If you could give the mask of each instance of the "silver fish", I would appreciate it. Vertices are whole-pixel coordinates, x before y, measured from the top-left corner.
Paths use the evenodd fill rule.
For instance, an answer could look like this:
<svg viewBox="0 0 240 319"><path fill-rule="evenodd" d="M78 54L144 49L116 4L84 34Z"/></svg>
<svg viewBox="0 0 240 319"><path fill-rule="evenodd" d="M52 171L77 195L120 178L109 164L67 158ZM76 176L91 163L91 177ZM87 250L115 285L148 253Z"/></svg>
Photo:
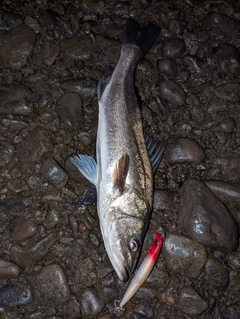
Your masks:
<svg viewBox="0 0 240 319"><path fill-rule="evenodd" d="M141 27L138 22L128 18L126 25L124 38L120 58L112 76L105 80L100 80L98 85L99 115L98 129L96 146L97 164L94 159L86 155L79 155L72 158L72 162L78 169L97 188L97 207L101 230L106 250L110 260L120 280L127 281L129 273L133 271L136 265L151 215L153 192L153 173L156 169L161 159L166 144L165 140L160 141L143 134L141 113L135 93L134 78L136 66L156 40L159 34L159 28L153 25L149 25Z"/></svg>

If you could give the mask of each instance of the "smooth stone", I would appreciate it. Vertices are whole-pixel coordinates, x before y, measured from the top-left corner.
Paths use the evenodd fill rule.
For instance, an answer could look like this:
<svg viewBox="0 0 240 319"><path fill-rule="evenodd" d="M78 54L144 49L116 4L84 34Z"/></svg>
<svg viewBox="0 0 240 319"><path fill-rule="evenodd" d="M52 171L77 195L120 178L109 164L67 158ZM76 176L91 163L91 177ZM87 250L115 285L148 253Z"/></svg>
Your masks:
<svg viewBox="0 0 240 319"><path fill-rule="evenodd" d="M225 289L228 283L229 279L229 275L227 270L223 264L216 258L212 256L210 256L207 261L205 265L205 272L207 279L211 286L218 289L223 290Z"/></svg>
<svg viewBox="0 0 240 319"><path fill-rule="evenodd" d="M175 211L176 209L176 205L175 200L173 194L168 191L164 190L156 189L154 192L153 208L156 209L162 210L166 210Z"/></svg>
<svg viewBox="0 0 240 319"><path fill-rule="evenodd" d="M11 145L11 144L8 144L4 145L0 145L0 167L3 167L7 165L12 161L14 154L14 146Z"/></svg>
<svg viewBox="0 0 240 319"><path fill-rule="evenodd" d="M75 92L79 94L83 99L90 99L96 96L97 92L97 81L93 79L75 79L71 80L67 80L61 83L61 85L62 89L68 92Z"/></svg>
<svg viewBox="0 0 240 319"><path fill-rule="evenodd" d="M44 42L41 48L41 55L44 63L49 66L53 64L55 61L59 53L59 46L52 42L48 41Z"/></svg>
<svg viewBox="0 0 240 319"><path fill-rule="evenodd" d="M178 307L186 314L192 317L195 317L199 315L203 312L208 309L208 304L198 293L195 289L189 286L186 286L181 289L178 303Z"/></svg>
<svg viewBox="0 0 240 319"><path fill-rule="evenodd" d="M46 227L46 228L50 230L54 228L56 225L60 223L60 215L59 217L60 213L59 212L53 209L49 211L46 216L45 221L44 219L43 223Z"/></svg>
<svg viewBox="0 0 240 319"><path fill-rule="evenodd" d="M20 25L0 35L0 56L5 66L11 69L15 69L15 68L19 69L24 66L26 62L28 57L30 57L33 51L35 43L36 36L33 30L25 25Z"/></svg>
<svg viewBox="0 0 240 319"><path fill-rule="evenodd" d="M194 140L187 138L178 138L176 141L168 143L165 152L165 159L170 162L169 163L173 164L182 163L199 163L205 160L205 153L204 151L198 143Z"/></svg>
<svg viewBox="0 0 240 319"><path fill-rule="evenodd" d="M31 267L35 266L38 262L44 258L50 248L55 242L57 238L56 234L57 233L53 232L42 238L35 238L36 236L33 237L26 241L24 246L21 246L17 244L13 244L10 249L10 254L15 263L22 267L22 268Z"/></svg>
<svg viewBox="0 0 240 319"><path fill-rule="evenodd" d="M182 87L177 83L170 80L165 80L160 86L160 91L161 97L167 100L167 101L175 106L182 106L185 104L186 98L185 93Z"/></svg>
<svg viewBox="0 0 240 319"><path fill-rule="evenodd" d="M0 258L0 279L18 279L19 275L19 267L13 263L5 260L2 258Z"/></svg>
<svg viewBox="0 0 240 319"><path fill-rule="evenodd" d="M211 181L204 181L204 182L211 190L221 201L225 203L232 202L240 202L240 183L238 182L229 182L213 180L214 181L209 180Z"/></svg>
<svg viewBox="0 0 240 319"><path fill-rule="evenodd" d="M227 257L228 259L228 264L233 268L237 270L240 270L240 245L237 250L234 252L230 254L229 253Z"/></svg>
<svg viewBox="0 0 240 319"><path fill-rule="evenodd" d="M31 278L30 283L34 298L35 302L41 305L58 305L67 302L70 296L70 289L67 280L67 278L63 270L59 265L55 264L51 264L43 267L41 271Z"/></svg>
<svg viewBox="0 0 240 319"><path fill-rule="evenodd" d="M226 161L226 165L225 163L222 170L222 177L233 182L239 183L240 165L240 157L226 157L224 160Z"/></svg>
<svg viewBox="0 0 240 319"><path fill-rule="evenodd" d="M171 58L165 58L167 59L163 59L159 61L158 62L158 69L161 75L163 75L172 76L172 77L176 75L177 71L177 65L175 60Z"/></svg>
<svg viewBox="0 0 240 319"><path fill-rule="evenodd" d="M37 35L41 30L40 26L37 20L28 15L27 15L24 21L26 25L32 29Z"/></svg>
<svg viewBox="0 0 240 319"><path fill-rule="evenodd" d="M187 67L191 72L201 73L201 74L205 73L206 75L207 69L206 71L205 63L201 60L192 55L186 55L183 60Z"/></svg>
<svg viewBox="0 0 240 319"><path fill-rule="evenodd" d="M230 117L222 121L219 125L220 129L225 133L231 133L235 130L236 126L236 123L233 118Z"/></svg>
<svg viewBox="0 0 240 319"><path fill-rule="evenodd" d="M21 131L23 129L27 128L28 124L28 123L21 121L5 119L3 119L2 122L2 124L10 130L15 131Z"/></svg>
<svg viewBox="0 0 240 319"><path fill-rule="evenodd" d="M234 46L227 43L221 43L216 49L215 54L216 52L217 65L218 71L223 74L234 77L234 76L238 76L240 73L240 51Z"/></svg>
<svg viewBox="0 0 240 319"><path fill-rule="evenodd" d="M182 228L191 238L200 244L226 253L234 251L238 245L238 231L236 223L231 214L227 209L204 183L200 181L192 179L186 179L180 191L179 221Z"/></svg>
<svg viewBox="0 0 240 319"><path fill-rule="evenodd" d="M8 228L11 234L12 239L17 242L19 242L27 240L29 238L33 237L37 232L37 228L35 224L34 224L32 220L27 220L24 218L20 216L16 216L12 218L8 225Z"/></svg>
<svg viewBox="0 0 240 319"><path fill-rule="evenodd" d="M82 294L80 298L80 302L81 310L83 316L95 316L101 312L104 307L104 303L102 299L98 297L94 290L92 289L86 289Z"/></svg>
<svg viewBox="0 0 240 319"><path fill-rule="evenodd" d="M23 142L22 142L18 152L18 155L21 162L26 163L39 163L45 158L49 156L53 151L53 146L52 141L46 130L45 130L40 127L36 127L32 130L31 130L29 134Z"/></svg>
<svg viewBox="0 0 240 319"><path fill-rule="evenodd" d="M229 82L230 83L226 83L219 86L214 89L214 93L216 97L223 100L223 101L234 102L239 102L240 100L240 85L239 83Z"/></svg>
<svg viewBox="0 0 240 319"><path fill-rule="evenodd" d="M163 252L168 268L173 271L179 273L183 276L186 276L192 278L198 278L200 275L207 259L207 253L205 247L186 237L181 236L173 234L169 234L166 238L163 243Z"/></svg>
<svg viewBox="0 0 240 319"><path fill-rule="evenodd" d="M20 84L1 84L0 87L0 114L4 114L9 115L9 114L20 115L28 116L32 114L33 109L32 105L33 95L31 91L25 86Z"/></svg>
<svg viewBox="0 0 240 319"><path fill-rule="evenodd" d="M68 180L68 175L63 169L56 161L56 160L52 158L47 158L43 163L41 167L41 174L52 184L57 188L63 188L66 184Z"/></svg>
<svg viewBox="0 0 240 319"><path fill-rule="evenodd" d="M224 111L228 109L228 104L224 101L215 97L213 97L213 98L209 100L209 102L207 112L209 113L213 113L220 112Z"/></svg>
<svg viewBox="0 0 240 319"><path fill-rule="evenodd" d="M239 21L238 21L218 12L210 12L205 16L203 20L203 24L208 28L220 35L224 34L225 36L229 36L231 37L238 34L240 31L240 25Z"/></svg>
<svg viewBox="0 0 240 319"><path fill-rule="evenodd" d="M29 304L33 301L31 292L28 286L22 285L12 284L14 285L5 286L1 288L0 289L0 306L9 307L14 307L21 306Z"/></svg>
<svg viewBox="0 0 240 319"><path fill-rule="evenodd" d="M61 51L70 57L71 59L76 60L89 60L93 52L93 43L91 39L86 37L78 38L80 37L73 36L69 38L66 38L61 42L60 47Z"/></svg>
<svg viewBox="0 0 240 319"><path fill-rule="evenodd" d="M185 50L185 44L183 40L178 38L173 38L165 41L162 48L162 55L170 58L181 57L183 54Z"/></svg>
<svg viewBox="0 0 240 319"><path fill-rule="evenodd" d="M187 25L185 21L177 20L171 20L169 24L169 27L168 27L171 32L175 35L181 35L184 31Z"/></svg>
<svg viewBox="0 0 240 319"><path fill-rule="evenodd" d="M0 206L5 208L7 210L12 210L16 208L25 207L27 207L31 205L31 202L27 200L20 197L15 197L17 198L13 198L1 201L0 204Z"/></svg>
<svg viewBox="0 0 240 319"><path fill-rule="evenodd" d="M67 93L61 96L61 98L57 101L57 105L56 110L59 116L60 120L71 128L74 129L78 129L82 126L84 121L83 117L82 108L82 103L80 95L78 93L72 92L74 93Z"/></svg>

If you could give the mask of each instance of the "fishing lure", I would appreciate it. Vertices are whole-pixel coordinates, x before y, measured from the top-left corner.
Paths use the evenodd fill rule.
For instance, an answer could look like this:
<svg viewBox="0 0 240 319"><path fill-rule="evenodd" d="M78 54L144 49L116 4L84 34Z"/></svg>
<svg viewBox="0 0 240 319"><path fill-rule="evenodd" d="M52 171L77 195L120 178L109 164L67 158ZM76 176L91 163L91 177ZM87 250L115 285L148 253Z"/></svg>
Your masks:
<svg viewBox="0 0 240 319"><path fill-rule="evenodd" d="M140 266L128 287L118 307L116 304L117 300L115 300L115 309L118 310L124 310L123 306L132 298L145 281L151 272L158 258L162 245L164 239L162 235L158 232L156 232L154 242L153 242L147 255Z"/></svg>

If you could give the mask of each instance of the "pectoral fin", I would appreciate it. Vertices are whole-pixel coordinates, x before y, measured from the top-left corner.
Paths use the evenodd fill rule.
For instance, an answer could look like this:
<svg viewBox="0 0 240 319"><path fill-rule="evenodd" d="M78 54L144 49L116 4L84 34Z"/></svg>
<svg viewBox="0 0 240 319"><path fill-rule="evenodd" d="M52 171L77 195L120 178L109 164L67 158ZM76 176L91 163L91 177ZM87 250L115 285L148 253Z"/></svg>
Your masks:
<svg viewBox="0 0 240 319"><path fill-rule="evenodd" d="M91 157L87 155L82 155L78 154L80 155L75 156L70 159L72 163L76 166L82 175L94 185L96 186L97 184L97 165L95 160Z"/></svg>
<svg viewBox="0 0 240 319"><path fill-rule="evenodd" d="M123 192L124 187L129 168L129 165L130 159L128 154L124 154L117 162L114 170L113 177L113 186L121 192Z"/></svg>
<svg viewBox="0 0 240 319"><path fill-rule="evenodd" d="M164 151L167 143L167 139L164 138L160 140L157 138L155 138L147 134L145 134L144 137L145 137L145 141L149 157L151 162L153 174L155 173L160 163L163 156Z"/></svg>

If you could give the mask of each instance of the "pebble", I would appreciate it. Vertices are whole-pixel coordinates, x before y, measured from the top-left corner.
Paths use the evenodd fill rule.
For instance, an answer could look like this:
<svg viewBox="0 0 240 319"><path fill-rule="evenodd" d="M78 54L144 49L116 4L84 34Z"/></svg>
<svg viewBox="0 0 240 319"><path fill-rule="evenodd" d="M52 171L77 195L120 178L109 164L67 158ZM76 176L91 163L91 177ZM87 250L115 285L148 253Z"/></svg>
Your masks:
<svg viewBox="0 0 240 319"><path fill-rule="evenodd" d="M0 29L3 30L9 30L22 24L22 19L20 15L11 13L10 11L6 11L2 10L1 12Z"/></svg>
<svg viewBox="0 0 240 319"><path fill-rule="evenodd" d="M165 75L170 77L174 77L176 75L177 71L177 65L175 60L171 58L167 58L160 60L157 65L158 69L161 75Z"/></svg>
<svg viewBox="0 0 240 319"><path fill-rule="evenodd" d="M214 113L224 111L228 108L228 104L224 101L215 97L214 97L209 100L209 102L207 112L210 113Z"/></svg>
<svg viewBox="0 0 240 319"><path fill-rule="evenodd" d="M183 40L178 38L173 38L165 41L164 45L163 43L162 52L163 56L165 56L171 58L181 57L183 54L185 50L185 44Z"/></svg>
<svg viewBox="0 0 240 319"><path fill-rule="evenodd" d="M16 242L19 242L27 240L29 238L33 237L37 232L37 228L33 221L31 220L27 220L24 218L20 216L16 216L12 218L8 225L8 228L11 234L12 239Z"/></svg>
<svg viewBox="0 0 240 319"><path fill-rule="evenodd" d="M40 127L35 127L35 128L31 130L29 135L27 137L21 144L18 154L20 161L24 163L40 163L43 159L47 157L51 154L53 150L53 146L52 141L46 130L45 130Z"/></svg>
<svg viewBox="0 0 240 319"><path fill-rule="evenodd" d="M61 98L57 101L57 105L56 110L61 121L73 129L78 129L83 126L83 121L82 107L82 103L80 95L78 93L72 92L74 93L67 93L61 96Z"/></svg>
<svg viewBox="0 0 240 319"><path fill-rule="evenodd" d="M0 57L2 61L7 68L14 69L19 69L24 66L27 60L31 55L34 47L36 36L32 29L25 25L20 25L0 35Z"/></svg>
<svg viewBox="0 0 240 319"><path fill-rule="evenodd" d="M171 20L169 24L169 27L168 27L171 32L175 35L181 35L184 31L186 27L186 23L185 21L177 20Z"/></svg>
<svg viewBox="0 0 240 319"><path fill-rule="evenodd" d="M94 290L92 289L86 289L83 293L80 298L80 303L82 315L87 317L88 316L95 316L99 313L101 312L104 307L104 303L102 299L98 297Z"/></svg>
<svg viewBox="0 0 240 319"><path fill-rule="evenodd" d="M160 86L160 91L161 97L167 100L167 101L175 106L182 106L185 104L186 100L185 92L179 84L170 80L165 80Z"/></svg>
<svg viewBox="0 0 240 319"><path fill-rule="evenodd" d="M240 245L237 250L234 252L230 254L228 254L228 264L232 267L237 270L240 270Z"/></svg>
<svg viewBox="0 0 240 319"><path fill-rule="evenodd" d="M52 158L47 158L43 163L41 167L41 174L52 184L57 188L64 188L68 180L68 175L63 169L57 162L56 160Z"/></svg>
<svg viewBox="0 0 240 319"><path fill-rule="evenodd" d="M200 73L205 75L206 76L207 71L204 62L198 58L192 55L186 55L183 60L184 62L187 67L187 69L191 71L192 72Z"/></svg>
<svg viewBox="0 0 240 319"><path fill-rule="evenodd" d="M183 312L191 317L196 317L206 310L208 308L208 304L198 293L195 289L189 286L186 286L181 289L178 304L179 307Z"/></svg>
<svg viewBox="0 0 240 319"><path fill-rule="evenodd" d="M26 207L30 206L31 204L31 202L27 200L20 197L15 197L17 198L13 198L5 200L0 202L0 206L5 208L10 211L10 210L14 210L15 208Z"/></svg>
<svg viewBox="0 0 240 319"><path fill-rule="evenodd" d="M31 91L25 86L20 84L1 84L0 87L0 114L7 114L22 115L27 116L31 115L33 110L32 105L33 95Z"/></svg>
<svg viewBox="0 0 240 319"><path fill-rule="evenodd" d="M88 60L91 56L93 52L93 44L91 39L86 37L78 38L80 37L73 36L65 39L61 42L60 47L61 51L70 57L71 59L76 60Z"/></svg>
<svg viewBox="0 0 240 319"><path fill-rule="evenodd" d="M200 244L226 253L234 251L238 245L238 233L237 226L231 214L227 209L203 182L192 179L186 179L180 191L180 198L179 219L182 229L194 240Z"/></svg>
<svg viewBox="0 0 240 319"><path fill-rule="evenodd" d="M45 42L44 42L41 48L41 56L43 60L44 63L49 66L52 65L55 61L59 53L59 46L52 42L48 41L47 41Z"/></svg>
<svg viewBox="0 0 240 319"><path fill-rule="evenodd" d="M229 274L229 281L227 289L227 293L231 293L234 294L239 300L240 288L240 272L235 270L231 270Z"/></svg>
<svg viewBox="0 0 240 319"><path fill-rule="evenodd" d="M2 124L10 130L15 131L21 131L23 129L27 128L28 124L25 122L16 120L2 119Z"/></svg>
<svg viewBox="0 0 240 319"><path fill-rule="evenodd" d="M220 129L225 133L231 133L235 130L236 126L236 123L233 118L230 117L222 121L219 125Z"/></svg>
<svg viewBox="0 0 240 319"><path fill-rule="evenodd" d="M39 24L37 20L28 15L27 17L26 15L25 21L24 19L25 24L33 30L36 34L40 32L41 29Z"/></svg>
<svg viewBox="0 0 240 319"><path fill-rule="evenodd" d="M25 246L21 246L17 244L13 244L11 248L10 249L10 254L15 263L19 265L19 266L23 268L36 266L35 265L41 260L42 260L47 253L51 246L55 243L56 239L56 234L57 233L53 232L48 234L48 235L44 237L39 239L35 237L31 238L23 244Z"/></svg>
<svg viewBox="0 0 240 319"><path fill-rule="evenodd" d="M9 307L14 307L21 306L29 304L33 301L31 292L28 286L16 284L12 284L14 285L5 286L1 288L0 289L0 306Z"/></svg>
<svg viewBox="0 0 240 319"><path fill-rule="evenodd" d="M186 276L192 278L197 278L199 277L206 262L207 258L207 253L205 247L186 237L178 235L172 234L168 234L166 238L163 243L163 252L167 265L170 270L178 273L182 275L182 276Z"/></svg>
<svg viewBox="0 0 240 319"><path fill-rule="evenodd" d="M153 207L154 209L165 210L175 211L176 209L176 205L175 200L173 194L168 191L164 190L156 189L154 192L154 196Z"/></svg>
<svg viewBox="0 0 240 319"><path fill-rule="evenodd" d="M216 258L212 256L210 256L207 261L205 265L205 272L207 279L211 286L215 287L214 288L222 290L225 289L228 283L229 279L229 275L227 270L223 264L222 262L221 262Z"/></svg>
<svg viewBox="0 0 240 319"><path fill-rule="evenodd" d="M221 85L215 88L214 91L215 96L221 100L231 102L239 102L240 100L240 84L238 83L230 82Z"/></svg>
<svg viewBox="0 0 240 319"><path fill-rule="evenodd" d="M67 319L77 319L81 318L80 310L80 306L77 300L74 298L67 303L65 311L65 315L64 318Z"/></svg>
<svg viewBox="0 0 240 319"><path fill-rule="evenodd" d="M227 43L221 43L216 49L215 54L216 52L217 67L219 72L226 75L234 77L234 76L238 76L240 73L240 51L234 46Z"/></svg>
<svg viewBox="0 0 240 319"><path fill-rule="evenodd" d="M222 171L222 177L233 182L239 182L240 166L240 157L228 157L224 159L225 162Z"/></svg>
<svg viewBox="0 0 240 319"><path fill-rule="evenodd" d="M69 222L73 235L74 238L76 239L78 236L78 231L79 227L78 223L76 219L73 215L69 215Z"/></svg>
<svg viewBox="0 0 240 319"><path fill-rule="evenodd" d="M209 180L211 181L204 181L204 182L211 190L221 201L225 203L232 202L239 202L240 204L240 183L238 182L233 182L217 181L213 181Z"/></svg>
<svg viewBox="0 0 240 319"><path fill-rule="evenodd" d="M68 92L74 92L78 93L81 97L82 99L87 100L85 99L90 99L96 96L97 94L97 81L93 79L83 79L85 78L81 79L67 80L61 83L61 85L62 89Z"/></svg>
<svg viewBox="0 0 240 319"><path fill-rule="evenodd" d="M19 267L13 263L5 260L2 258L0 258L0 279L18 279L19 275Z"/></svg>
<svg viewBox="0 0 240 319"><path fill-rule="evenodd" d="M165 152L165 158L168 162L173 164L180 163L199 163L205 160L205 153L204 151L198 143L194 140L187 138L178 138L176 141L168 143Z"/></svg>
<svg viewBox="0 0 240 319"><path fill-rule="evenodd" d="M53 209L51 210L47 213L47 214L45 219L43 223L46 227L48 230L52 230L56 225L60 223L60 219L59 212Z"/></svg>
<svg viewBox="0 0 240 319"><path fill-rule="evenodd" d="M240 26L239 21L233 19L221 13L217 12L211 12L207 14L203 20L203 24L211 30L211 31L216 33L220 35L224 34L225 36L229 36L231 37L237 35L240 31ZM226 27L227 24L227 29Z"/></svg>
<svg viewBox="0 0 240 319"><path fill-rule="evenodd" d="M14 148L11 144L7 144L5 145L0 145L0 167L4 167L8 165L12 160L14 155Z"/></svg>
<svg viewBox="0 0 240 319"><path fill-rule="evenodd" d="M31 278L30 283L34 298L34 301L43 306L50 305L56 305L65 303L69 299L70 295L70 289L67 280L67 278L63 270L59 265L55 264L51 264L43 267L41 271Z"/></svg>

